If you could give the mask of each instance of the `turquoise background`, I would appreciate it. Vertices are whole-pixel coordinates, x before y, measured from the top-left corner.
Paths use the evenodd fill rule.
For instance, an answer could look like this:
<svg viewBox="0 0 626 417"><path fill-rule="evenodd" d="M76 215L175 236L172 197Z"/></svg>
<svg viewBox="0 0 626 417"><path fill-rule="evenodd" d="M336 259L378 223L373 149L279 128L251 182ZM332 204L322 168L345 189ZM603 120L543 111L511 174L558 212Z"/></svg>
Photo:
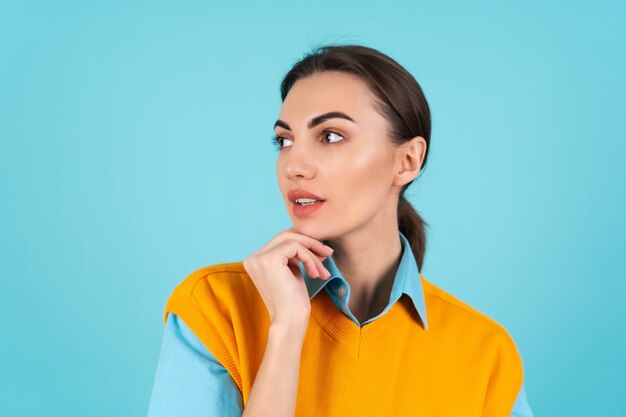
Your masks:
<svg viewBox="0 0 626 417"><path fill-rule="evenodd" d="M422 85L434 115L429 165L407 195L431 226L423 274L432 282L502 323L514 338L523 357L528 400L536 416L613 416L623 412L626 335L624 328L625 181L625 11L624 2L327 2L216 3L212 2L0 2L0 370L0 416L146 416L162 338L164 305L173 288L193 270L211 264L241 260L291 224L275 179L276 152L269 139L280 108L279 83L292 64L313 47L325 43L359 43L382 50L406 67Z"/></svg>

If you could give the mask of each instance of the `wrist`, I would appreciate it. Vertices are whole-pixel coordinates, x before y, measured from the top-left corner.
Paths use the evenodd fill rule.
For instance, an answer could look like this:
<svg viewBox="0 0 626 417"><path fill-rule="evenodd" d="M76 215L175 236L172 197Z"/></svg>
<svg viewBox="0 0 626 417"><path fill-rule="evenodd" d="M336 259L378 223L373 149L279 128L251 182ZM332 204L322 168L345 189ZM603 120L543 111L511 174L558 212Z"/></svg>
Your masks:
<svg viewBox="0 0 626 417"><path fill-rule="evenodd" d="M306 322L272 322L269 327L268 337L280 343L285 342L303 341L307 331L308 325L308 321Z"/></svg>

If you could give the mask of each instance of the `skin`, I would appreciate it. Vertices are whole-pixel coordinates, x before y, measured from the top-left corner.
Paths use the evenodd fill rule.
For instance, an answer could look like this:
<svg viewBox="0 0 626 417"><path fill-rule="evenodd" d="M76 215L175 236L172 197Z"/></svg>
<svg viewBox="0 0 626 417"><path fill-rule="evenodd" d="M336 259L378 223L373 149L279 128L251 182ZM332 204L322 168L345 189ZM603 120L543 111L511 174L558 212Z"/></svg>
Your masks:
<svg viewBox="0 0 626 417"><path fill-rule="evenodd" d="M388 303L393 282L401 257L401 243L398 233L397 211L398 199L402 186L416 178L419 174L427 145L423 137L417 136L400 146L394 145L389 138L387 121L375 108L373 95L366 83L354 75L336 71L327 71L300 79L295 83L282 104L278 119L288 124L290 130L277 125L274 132L282 141L278 156L276 168L278 183L292 222L294 231L321 240L334 249L333 260L351 287L349 307L360 323L379 314ZM312 216L304 218L296 217L292 212L292 205L286 193L293 189L305 189L327 200ZM307 124L311 118L330 111L340 111L350 116L356 123L339 118L332 118L309 130ZM336 133L323 132L328 129Z"/></svg>

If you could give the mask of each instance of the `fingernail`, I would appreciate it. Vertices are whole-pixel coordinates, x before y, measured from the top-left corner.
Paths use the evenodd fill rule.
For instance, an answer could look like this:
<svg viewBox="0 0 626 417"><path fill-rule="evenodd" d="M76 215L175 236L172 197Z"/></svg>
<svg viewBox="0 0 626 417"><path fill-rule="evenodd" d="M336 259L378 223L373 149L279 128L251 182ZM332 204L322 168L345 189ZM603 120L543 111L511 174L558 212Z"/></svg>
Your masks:
<svg viewBox="0 0 626 417"><path fill-rule="evenodd" d="M334 249L328 246L329 245L324 245L326 248L332 252L334 252Z"/></svg>

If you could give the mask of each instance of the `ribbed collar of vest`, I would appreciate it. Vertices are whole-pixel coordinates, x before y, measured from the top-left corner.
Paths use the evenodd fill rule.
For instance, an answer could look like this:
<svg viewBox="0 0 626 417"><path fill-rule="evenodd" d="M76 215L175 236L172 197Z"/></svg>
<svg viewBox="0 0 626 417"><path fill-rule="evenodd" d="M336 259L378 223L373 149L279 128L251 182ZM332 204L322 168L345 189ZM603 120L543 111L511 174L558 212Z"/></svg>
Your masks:
<svg viewBox="0 0 626 417"><path fill-rule="evenodd" d="M428 327L424 296L422 284L419 269L408 239L398 230L402 246L402 257L395 276L387 308L389 308L400 298L402 294L407 294L412 301L422 321L425 331ZM327 285L334 283L331 285L345 285L347 290L345 294L346 302L349 298L350 292L350 287L348 283L340 272L331 255L321 262L327 268L331 275L327 280L312 278L307 274L304 264L300 263L300 269L306 284L310 300Z"/></svg>

